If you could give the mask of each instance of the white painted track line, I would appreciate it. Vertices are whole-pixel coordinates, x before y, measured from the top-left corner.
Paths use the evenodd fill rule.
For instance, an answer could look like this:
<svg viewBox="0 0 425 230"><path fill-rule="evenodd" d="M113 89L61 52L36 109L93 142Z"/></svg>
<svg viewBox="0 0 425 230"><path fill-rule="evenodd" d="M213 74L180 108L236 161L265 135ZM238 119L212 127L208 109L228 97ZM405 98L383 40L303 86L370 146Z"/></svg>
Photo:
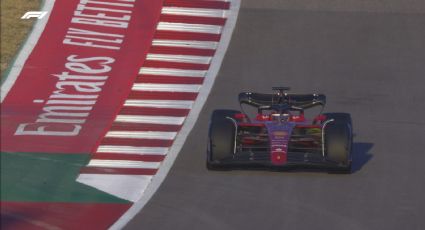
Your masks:
<svg viewBox="0 0 425 230"><path fill-rule="evenodd" d="M222 18L227 16L227 10L217 9L194 8L176 7L163 7L161 13L163 14L182 15L191 16L212 17L218 17Z"/></svg>
<svg viewBox="0 0 425 230"><path fill-rule="evenodd" d="M170 148L164 147L141 147L127 146L107 145L100 145L97 150L97 153L111 153L126 154L147 155L166 155L169 149Z"/></svg>
<svg viewBox="0 0 425 230"><path fill-rule="evenodd" d="M124 106L144 107L159 108L166 108L185 109L191 109L193 105L194 101L182 100L135 100L129 99L131 100L126 100Z"/></svg>
<svg viewBox="0 0 425 230"><path fill-rule="evenodd" d="M132 90L139 91L148 91L169 92L188 92L197 93L201 89L201 85L193 84L164 84L144 83L136 83L135 85L134 83Z"/></svg>
<svg viewBox="0 0 425 230"><path fill-rule="evenodd" d="M158 116L138 115L118 115L115 121L118 122L139 123L155 124L170 125L182 125L186 117L163 116Z"/></svg>
<svg viewBox="0 0 425 230"><path fill-rule="evenodd" d="M206 33L215 34L220 34L222 29L222 26L203 24L196 24L182 23L164 22L160 22L157 27L157 30L175 31L184 32Z"/></svg>
<svg viewBox="0 0 425 230"><path fill-rule="evenodd" d="M142 67L139 72L139 74L156 75L162 75L180 77L204 77L207 71L205 70L186 70L182 69L166 68L158 68L146 67Z"/></svg>
<svg viewBox="0 0 425 230"><path fill-rule="evenodd" d="M185 55L181 55L163 54L148 54L146 60L163 61L177 62L184 63L203 64L210 64L212 57L206 56L201 56Z"/></svg>
<svg viewBox="0 0 425 230"><path fill-rule="evenodd" d="M120 160L108 160L92 159L87 166L88 167L97 167L118 168L137 168L154 169L158 169L161 164L161 162L148 162L140 161Z"/></svg>
<svg viewBox="0 0 425 230"><path fill-rule="evenodd" d="M218 42L212 41L202 41L182 40L178 40L160 39L154 39L152 45L155 46L159 46L176 47L189 48L208 49L216 49L218 45Z"/></svg>
<svg viewBox="0 0 425 230"><path fill-rule="evenodd" d="M151 139L168 140L172 140L176 137L177 133L178 132L173 132L153 131L109 131L106 135L106 137L123 138L144 139Z"/></svg>

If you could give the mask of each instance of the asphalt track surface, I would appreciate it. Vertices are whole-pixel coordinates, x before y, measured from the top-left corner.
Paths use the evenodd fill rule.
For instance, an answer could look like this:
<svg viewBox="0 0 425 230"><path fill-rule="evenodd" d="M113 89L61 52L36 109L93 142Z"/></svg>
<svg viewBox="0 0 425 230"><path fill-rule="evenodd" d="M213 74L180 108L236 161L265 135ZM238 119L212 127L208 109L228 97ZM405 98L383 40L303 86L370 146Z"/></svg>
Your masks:
<svg viewBox="0 0 425 230"><path fill-rule="evenodd" d="M145 208L127 225L127 229L353 229L410 229L423 229L425 225L425 152L424 148L425 116L425 3L421 1L319 1L267 1L243 0L237 25L229 48L214 87L197 122L167 178ZM271 86L292 86L294 92L320 92L328 95L327 111L345 111L351 113L354 121L354 173L350 175L337 175L311 171L277 172L257 170L238 170L222 172L207 171L205 167L205 155L208 120L212 110L220 108L238 108L236 96L241 91L268 91Z"/></svg>

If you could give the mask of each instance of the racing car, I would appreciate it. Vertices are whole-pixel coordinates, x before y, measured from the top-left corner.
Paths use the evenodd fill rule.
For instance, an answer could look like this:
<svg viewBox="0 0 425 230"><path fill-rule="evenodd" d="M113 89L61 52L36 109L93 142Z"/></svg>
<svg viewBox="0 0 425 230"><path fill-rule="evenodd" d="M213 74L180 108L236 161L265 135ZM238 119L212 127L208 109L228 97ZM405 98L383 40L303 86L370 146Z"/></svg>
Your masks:
<svg viewBox="0 0 425 230"><path fill-rule="evenodd" d="M309 167L326 169L330 172L351 173L352 163L352 144L353 140L351 115L347 113L322 113L326 102L326 96L322 94L289 94L290 87L273 87L274 93L269 94L249 92L241 92L238 97L241 111L231 110L213 110L209 126L206 167L210 170L220 170L248 166L260 166L280 169L309 166ZM314 107L321 107L319 113L310 119L306 118L304 111ZM250 116L244 111L244 105L252 106L256 112Z"/></svg>

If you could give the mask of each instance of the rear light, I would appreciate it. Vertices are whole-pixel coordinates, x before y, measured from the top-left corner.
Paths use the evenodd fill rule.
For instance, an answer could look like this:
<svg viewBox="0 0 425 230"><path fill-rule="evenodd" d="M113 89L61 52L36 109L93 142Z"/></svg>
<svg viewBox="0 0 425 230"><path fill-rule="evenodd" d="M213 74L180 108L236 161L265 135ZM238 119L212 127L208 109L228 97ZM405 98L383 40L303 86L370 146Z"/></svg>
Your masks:
<svg viewBox="0 0 425 230"><path fill-rule="evenodd" d="M287 160L286 155L286 153L282 152L272 152L271 156L271 160L274 165L281 165L285 164Z"/></svg>

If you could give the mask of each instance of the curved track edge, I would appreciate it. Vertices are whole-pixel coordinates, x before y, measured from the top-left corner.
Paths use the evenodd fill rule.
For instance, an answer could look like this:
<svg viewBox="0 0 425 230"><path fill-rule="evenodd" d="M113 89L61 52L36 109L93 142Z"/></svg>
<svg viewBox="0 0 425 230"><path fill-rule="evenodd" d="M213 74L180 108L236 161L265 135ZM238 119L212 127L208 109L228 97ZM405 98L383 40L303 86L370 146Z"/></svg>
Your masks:
<svg viewBox="0 0 425 230"><path fill-rule="evenodd" d="M166 177L185 142L185 141L195 124L213 86L215 79L217 76L222 63L222 61L229 45L233 31L235 27L240 6L240 0L231 0L231 4L226 24L222 33L222 37L215 54L201 90L195 103L189 114L185 123L176 138L160 168L141 198L137 202L132 205L132 207L113 224L110 229L122 229L130 220L134 218L136 214L142 210L158 189Z"/></svg>

